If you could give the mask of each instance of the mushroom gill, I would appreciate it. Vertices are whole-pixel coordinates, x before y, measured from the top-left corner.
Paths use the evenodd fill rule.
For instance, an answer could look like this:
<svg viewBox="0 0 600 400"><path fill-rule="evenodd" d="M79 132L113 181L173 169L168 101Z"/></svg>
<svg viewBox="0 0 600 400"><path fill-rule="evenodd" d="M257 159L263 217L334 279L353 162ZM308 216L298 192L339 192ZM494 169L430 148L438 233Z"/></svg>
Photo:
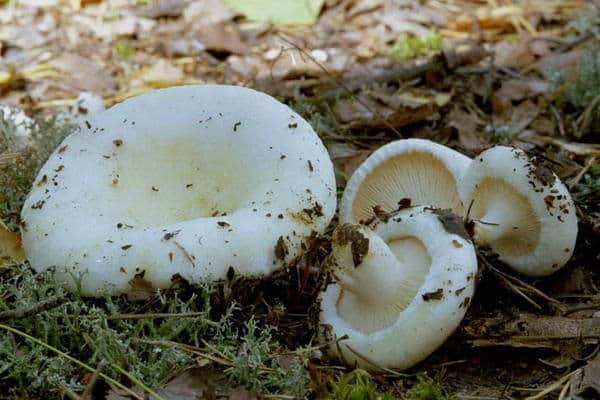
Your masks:
<svg viewBox="0 0 600 400"><path fill-rule="evenodd" d="M539 220L534 210L526 197L515 190L512 186L502 179L498 178L485 178L478 185L472 197L473 201L467 218L474 222L474 234L479 244L492 247L500 254L515 256L521 256L531 253L538 245L541 228Z"/></svg>
<svg viewBox="0 0 600 400"><path fill-rule="evenodd" d="M398 208L398 202L404 198L410 198L412 205L426 205L443 209L451 209L459 215L463 215L463 208L457 188L455 177L436 156L422 151L414 151L407 153L401 153L394 155L375 167L362 181L356 194L352 209L352 213L355 221L366 221L373 216L373 208L378 206L385 211L392 211Z"/></svg>

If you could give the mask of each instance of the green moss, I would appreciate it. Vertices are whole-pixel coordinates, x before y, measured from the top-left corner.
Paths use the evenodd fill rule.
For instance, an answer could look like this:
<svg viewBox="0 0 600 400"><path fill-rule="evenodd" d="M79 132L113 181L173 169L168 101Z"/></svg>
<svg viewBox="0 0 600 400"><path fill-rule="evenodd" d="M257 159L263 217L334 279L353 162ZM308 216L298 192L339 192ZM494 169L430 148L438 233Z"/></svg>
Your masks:
<svg viewBox="0 0 600 400"><path fill-rule="evenodd" d="M561 74L556 74L554 78L556 102L558 106L562 109L566 122L566 128L570 131L572 135L579 138L591 133L600 131L600 48L596 48L583 56L577 67L571 70Z"/></svg>
<svg viewBox="0 0 600 400"><path fill-rule="evenodd" d="M389 56L392 61L402 61L412 59L420 56L424 56L441 50L441 36L435 31L434 31L426 35L418 36L412 36L404 35L392 45L389 52Z"/></svg>
<svg viewBox="0 0 600 400"><path fill-rule="evenodd" d="M175 347L157 345L157 341L170 341L205 348L209 354L216 350L234 363L226 372L234 386L241 385L264 394L287 395L304 398L310 393L309 376L304 366L307 358L298 353L284 360L276 355L284 351L271 337L272 327L261 328L252 320L244 326L236 324L233 315L233 306L219 316L212 316L211 299L215 294L212 287L204 285L185 289L162 292L143 304L129 302L124 298L85 299L75 295L69 295L54 286L50 273L34 274L28 267L20 266L0 274L0 311L24 308L56 296L66 297L64 301L54 308L25 318L11 319L2 322L42 341L93 367L103 360L109 362L104 373L128 386L132 386L117 369L121 368L151 388L158 388L172 378L194 364L193 355ZM83 370L55 353L12 333L1 331L0 339L0 398L60 398L64 387L77 392L82 389ZM134 319L110 319L112 315L135 313L159 313L178 314L194 312L199 316Z"/></svg>
<svg viewBox="0 0 600 400"><path fill-rule="evenodd" d="M365 370L357 369L349 373L338 375L337 379L331 383L331 392L326 400L396 400L398 398L388 393L384 393L379 390L377 386L372 380L370 375Z"/></svg>
<svg viewBox="0 0 600 400"><path fill-rule="evenodd" d="M407 390L403 397L406 400L454 400L457 398L452 394L451 394L449 389L442 381L442 377L438 376L434 378L430 378L422 375L417 378L417 382L411 388Z"/></svg>
<svg viewBox="0 0 600 400"><path fill-rule="evenodd" d="M14 133L18 127L15 122L8 118L0 110L0 154L7 153L18 153L18 157L12 160L0 163L0 185L3 189L0 193L0 219L12 229L16 229L20 222L20 213L23 203L40 168L57 146L72 130L74 126L60 121L55 118L39 119L31 128L31 134L28 139L15 137Z"/></svg>

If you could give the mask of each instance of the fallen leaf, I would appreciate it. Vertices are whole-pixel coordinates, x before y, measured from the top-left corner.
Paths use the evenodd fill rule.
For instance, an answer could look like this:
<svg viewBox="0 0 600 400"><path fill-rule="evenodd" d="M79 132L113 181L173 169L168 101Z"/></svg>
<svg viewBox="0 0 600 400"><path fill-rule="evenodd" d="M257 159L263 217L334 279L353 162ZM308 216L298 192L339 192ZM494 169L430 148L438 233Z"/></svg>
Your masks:
<svg viewBox="0 0 600 400"><path fill-rule="evenodd" d="M234 15L233 10L221 0L198 0L200 1L195 1L189 4L183 13L183 17L186 23L191 24L204 24L209 25L233 20Z"/></svg>
<svg viewBox="0 0 600 400"><path fill-rule="evenodd" d="M4 224L0 222L0 262L4 264L21 263L25 261L25 256L20 235L17 234L9 230Z"/></svg>
<svg viewBox="0 0 600 400"><path fill-rule="evenodd" d="M434 115L437 110L448 103L452 95L448 93L433 93L429 91L415 91L396 94L390 94L382 92L365 92L354 97L338 101L332 110L339 122L349 129L368 128L385 128L389 126L398 127L404 126L424 120Z"/></svg>
<svg viewBox="0 0 600 400"><path fill-rule="evenodd" d="M64 74L68 78L67 83L78 92L88 91L103 95L112 93L116 87L115 80L103 66L88 57L87 58L73 53L64 53L52 62L53 66Z"/></svg>
<svg viewBox="0 0 600 400"><path fill-rule="evenodd" d="M573 376L570 380L572 388L574 388L575 393L581 393L588 389L593 389L600 395L600 353L597 353L595 357L588 361L586 365L583 368L582 372Z"/></svg>
<svg viewBox="0 0 600 400"><path fill-rule="evenodd" d="M182 81L185 79L185 74L176 66L166 59L159 59L155 64L148 68L142 69L131 76L131 84L134 86L148 86L154 88L158 88L170 86Z"/></svg>
<svg viewBox="0 0 600 400"><path fill-rule="evenodd" d="M371 150L361 150L347 143L336 143L338 142L327 145L327 147L331 158L336 168L336 171L342 175L341 178L345 180L349 179L352 174L365 159L371 154Z"/></svg>
<svg viewBox="0 0 600 400"><path fill-rule="evenodd" d="M216 374L212 369L206 368L193 368L187 370L180 375L170 381L162 388L156 391L163 400L186 400L209 399L215 399L216 395L215 391L216 387L216 382L218 378Z"/></svg>
<svg viewBox="0 0 600 400"><path fill-rule="evenodd" d="M149 6L135 9L135 14L141 17L156 19L164 17L176 17L180 16L183 12L185 8L186 4L185 0L160 0L151 2Z"/></svg>
<svg viewBox="0 0 600 400"><path fill-rule="evenodd" d="M492 136L479 127L485 124L475 115L463 110L458 107L454 107L446 117L446 125L456 131L460 145L466 150L477 151L484 149L488 144Z"/></svg>
<svg viewBox="0 0 600 400"><path fill-rule="evenodd" d="M250 46L246 43L235 25L231 24L218 23L200 27L195 33L194 36L208 51L224 52L236 54L247 54L250 50Z"/></svg>
<svg viewBox="0 0 600 400"><path fill-rule="evenodd" d="M304 0L300 1L296 0L223 0L236 11L242 14L251 20L259 22L268 22L278 24L313 24L317 19L324 1L325 0Z"/></svg>

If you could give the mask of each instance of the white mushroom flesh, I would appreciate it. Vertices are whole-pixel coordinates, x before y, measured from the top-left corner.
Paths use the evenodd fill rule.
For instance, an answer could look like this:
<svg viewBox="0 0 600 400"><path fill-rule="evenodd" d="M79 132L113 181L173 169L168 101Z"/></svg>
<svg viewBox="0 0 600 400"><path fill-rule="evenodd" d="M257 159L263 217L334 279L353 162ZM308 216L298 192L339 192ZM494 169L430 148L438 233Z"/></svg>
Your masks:
<svg viewBox="0 0 600 400"><path fill-rule="evenodd" d="M120 293L131 290L130 282L136 275L158 288L168 287L175 275L193 282L222 279L229 273L248 276L257 276L270 273L301 253L304 244L313 231L320 232L327 226L335 210L335 183L332 165L325 148L308 123L286 106L264 94L243 87L205 85L180 87L157 91L128 100L87 121L61 144L40 172L22 211L24 246L33 267L39 271L55 266L57 279L71 286L79 279L84 294Z"/></svg>
<svg viewBox="0 0 600 400"><path fill-rule="evenodd" d="M532 159L522 150L504 146L496 146L480 154L473 162L459 183L459 188L463 202L469 209L467 218L473 223L474 240L481 246L489 247L500 256L500 259L521 273L533 276L543 276L553 273L565 264L572 255L577 234L577 220L574 205L568 190L551 170Z"/></svg>
<svg viewBox="0 0 600 400"><path fill-rule="evenodd" d="M460 218L448 212L435 211L421 206L401 211L387 221L378 223L372 232L364 226L346 224L337 228L333 238L332 267L336 283L330 284L321 295L321 321L330 335L329 339L341 338L347 335L347 339L332 342L330 350L351 366L355 363L364 368L375 369L380 367L405 369L419 362L441 345L460 323L473 295L477 261L472 243L467 239Z"/></svg>

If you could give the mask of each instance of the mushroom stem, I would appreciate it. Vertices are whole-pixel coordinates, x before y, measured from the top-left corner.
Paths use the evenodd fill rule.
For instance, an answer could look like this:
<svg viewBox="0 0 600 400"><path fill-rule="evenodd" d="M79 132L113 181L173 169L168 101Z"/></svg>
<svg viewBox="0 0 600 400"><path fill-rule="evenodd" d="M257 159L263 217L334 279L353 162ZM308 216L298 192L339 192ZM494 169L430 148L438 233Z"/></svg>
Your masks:
<svg viewBox="0 0 600 400"><path fill-rule="evenodd" d="M474 236L479 244L484 245L488 245L508 235L518 233L521 224L520 215L513 210L514 205L508 202L499 200L490 202L488 209L484 215L479 220L475 220Z"/></svg>
<svg viewBox="0 0 600 400"><path fill-rule="evenodd" d="M340 315L347 316L350 320L354 314L361 314L366 322L363 327L364 331L376 330L386 326L397 318L398 313L408 306L414 297L422 283L424 273L420 262L410 262L411 258L405 259L395 256L399 246L395 246L394 251L382 238L365 228L360 228L354 225L345 225L345 232L338 231L334 236L333 252L337 267L335 274L338 285L343 289L343 295L339 303ZM403 250L410 251L410 245Z"/></svg>

